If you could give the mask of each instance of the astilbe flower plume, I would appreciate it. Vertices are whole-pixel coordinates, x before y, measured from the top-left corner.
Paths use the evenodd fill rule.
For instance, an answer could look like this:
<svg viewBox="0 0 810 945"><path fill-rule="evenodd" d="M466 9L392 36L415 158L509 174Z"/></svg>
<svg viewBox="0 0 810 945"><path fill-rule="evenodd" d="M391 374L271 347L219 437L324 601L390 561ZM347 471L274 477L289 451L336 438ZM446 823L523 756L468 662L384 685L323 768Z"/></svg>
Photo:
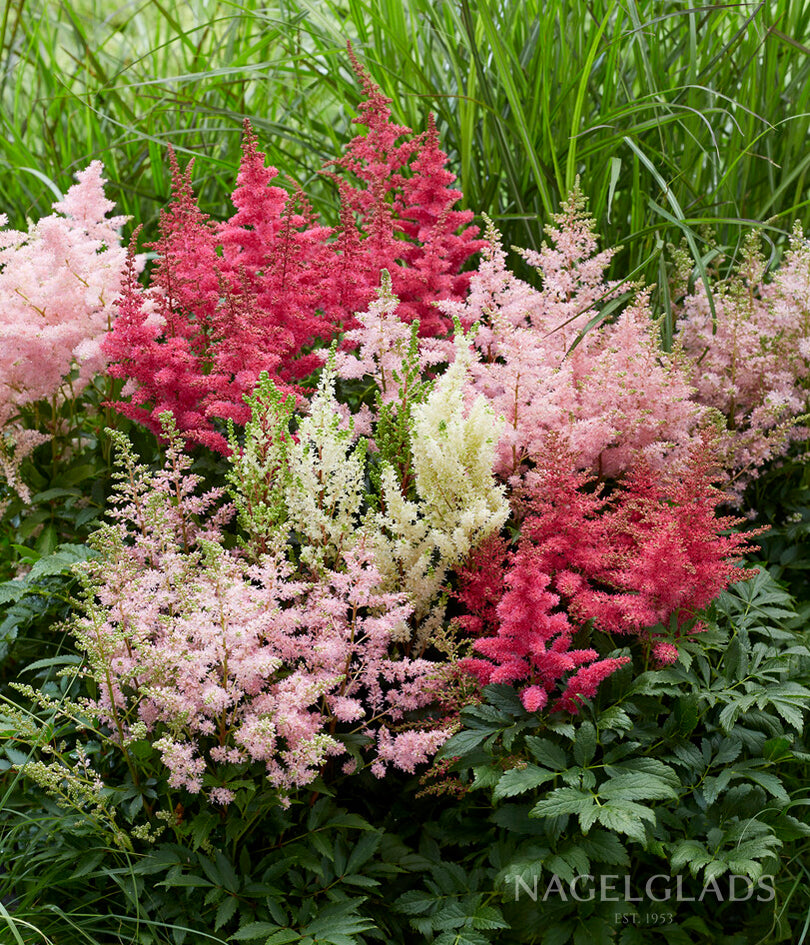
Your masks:
<svg viewBox="0 0 810 945"><path fill-rule="evenodd" d="M447 168L447 156L440 148L433 116L429 116L427 132L408 139L411 129L393 123L389 100L376 86L349 46L349 57L366 97L354 122L366 126L368 132L350 140L342 157L328 163L326 173L338 183L341 200L341 223L336 246L339 256L339 276L344 306L349 313L364 310L372 300L383 268L391 274L394 292L401 300L401 317L408 322L419 319L421 335L429 337L449 332L453 323L433 303L440 300L461 300L468 286L470 274L459 271L470 257L485 245L472 223L473 212L453 209L463 194L452 187L455 177Z"/></svg>
<svg viewBox="0 0 810 945"><path fill-rule="evenodd" d="M420 385L419 398L410 399L402 385L410 370L390 371L401 414L407 420L406 434L396 457L384 442L368 462L372 438L352 429L353 416L346 427L335 393L335 359L329 358L307 416L301 420L293 437L290 432L291 406L265 375L250 402L254 415L247 425L244 447L233 438L231 489L250 550L277 548L293 555L296 563L319 575L360 545L371 549L383 592L405 593L412 609L411 618L392 631L395 640L425 650L443 625L443 586L449 572L463 562L472 548L502 527L510 513L504 487L493 478L492 464L499 423L483 397L465 403L464 391L471 354L468 340L461 334L455 339L456 355L449 369L432 384ZM392 365L384 350L378 350L370 368L381 383L380 364ZM372 432L379 441L381 418L376 416ZM396 344L396 333L381 336ZM367 479L373 483L371 496L367 495ZM288 541L294 535L295 549Z"/></svg>
<svg viewBox="0 0 810 945"><path fill-rule="evenodd" d="M547 232L549 239L540 252L522 251L523 258L536 268L542 284L537 290L509 272L497 230L490 224L487 233L489 244L473 277L466 303L440 303L443 310L460 318L463 325L479 325L475 340L481 358L472 368L472 389L487 396L507 422L499 447L498 471L504 476L523 475L539 460L546 435L554 430L567 437L577 467L612 477L620 475L639 455L660 466L683 455L701 410L693 403L680 356L662 351L645 291L614 322L598 324L599 304L616 297L620 285L606 278L613 251L598 252L594 224L585 212L583 199L577 189Z"/></svg>
<svg viewBox="0 0 810 945"><path fill-rule="evenodd" d="M551 708L575 711L579 700L593 696L600 682L627 661L623 658L599 659L595 649L570 649L574 633L589 624L601 632L639 636L658 665L677 659L676 641L703 628L697 616L727 585L752 575L734 562L749 548L748 536L724 532L738 520L715 515L724 495L710 484L716 469L716 444L706 430L693 445L683 469L674 476L643 462L634 466L618 488L608 497L593 489L585 474L575 469L575 458L559 436L547 438L545 453L521 500L525 515L517 550L510 553L495 541L481 548L460 574L461 586L456 595L467 610L466 627L478 634L472 645L478 655L461 663L481 681L519 684L523 703L530 710L543 708L560 682L566 687Z"/></svg>
<svg viewBox="0 0 810 945"><path fill-rule="evenodd" d="M723 458L733 479L733 490L739 502L743 490L766 461L785 452L793 439L806 436L806 427L796 426L795 418L808 409L810 372L810 249L799 227L794 232L789 251L771 279L766 279L767 269L756 231L747 237L740 266L724 280L716 280L712 287L714 314L702 279L678 302L678 334L684 350L692 357L691 378L697 401L722 413L727 425Z"/></svg>
<svg viewBox="0 0 810 945"><path fill-rule="evenodd" d="M115 204L105 197L102 165L97 160L76 175L77 181L59 202L53 203L53 213L28 226L28 231L0 230L0 434L6 442L0 444L9 484L26 491L15 475L20 461L36 445L34 431L25 431L18 421L20 410L40 400L59 401L76 396L105 364L99 344L114 315L114 306L123 281L126 252L121 246L119 230L127 218L109 215ZM8 219L0 213L0 228Z"/></svg>
<svg viewBox="0 0 810 945"><path fill-rule="evenodd" d="M398 730L410 712L431 705L440 687L440 669L431 661L400 656L392 645L392 629L411 615L406 595L380 591L381 579L369 550L361 543L345 553L337 569L325 567L319 575L296 569L285 556L273 552L253 562L222 547L220 528L231 512L216 491L198 495L198 478L189 474L181 436L163 414L168 445L166 469L153 474L138 464L125 437L117 436L119 473L111 520L92 540L100 556L83 568L83 611L72 620L71 629L86 654L100 697L88 707L108 725L124 750L132 738L148 736L160 753L172 786L199 794L206 776L216 784L208 793L215 804L232 800L225 773L230 762L260 763L283 804L288 793L311 782L329 758L346 753L339 733L347 730L365 736L375 773L382 775L389 764L411 771L446 739L450 731L437 725L421 730Z"/></svg>
<svg viewBox="0 0 810 945"><path fill-rule="evenodd" d="M370 307L386 269L401 300L401 316L406 322L420 317L420 332L430 335L446 331L451 322L431 304L440 299L459 299L469 280L459 269L480 246L469 212L452 209L459 199L432 121L424 135L410 136L410 130L392 123L390 104L350 52L352 61L366 96L356 121L368 129L348 142L344 156L329 163L327 173L337 184L341 207L336 227L319 225L300 187L288 193L275 183L279 171L266 165L250 126L246 122L243 155L233 199L236 211L229 220L216 225L196 206L191 183L191 165L182 171L172 154L173 192L169 206L161 215L156 264L148 290L129 278L119 310L119 317L105 345L113 376L127 378L129 399L116 405L121 412L159 432L159 415L169 409L187 440L227 453L227 439L217 427L228 418L241 425L250 418L244 402L264 370L288 393L321 362L309 349L355 324L354 314Z"/></svg>

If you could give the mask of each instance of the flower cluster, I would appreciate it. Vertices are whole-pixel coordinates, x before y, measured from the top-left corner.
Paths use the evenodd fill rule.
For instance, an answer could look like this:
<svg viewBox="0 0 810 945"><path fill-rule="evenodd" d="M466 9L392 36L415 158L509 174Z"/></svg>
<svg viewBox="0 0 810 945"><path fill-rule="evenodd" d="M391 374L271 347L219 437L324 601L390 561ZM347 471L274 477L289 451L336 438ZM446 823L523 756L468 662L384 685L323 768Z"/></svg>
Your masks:
<svg viewBox="0 0 810 945"><path fill-rule="evenodd" d="M614 650L616 635L656 667L676 661L679 641L701 630L700 612L730 583L749 576L735 562L749 549L734 520L717 514L726 496L711 484L760 465L780 449L807 400L810 255L799 235L772 281L752 241L738 275L716 287L713 304L700 284L680 300L677 344L665 351L647 290L608 278L615 250L601 250L578 188L555 218L540 252L520 251L540 279L537 288L513 275L494 225L483 242L461 210L432 119L421 136L393 123L387 100L349 52L366 97L356 121L366 127L324 171L338 189L341 211L336 227L320 225L301 190L280 188L248 123L230 220L215 222L197 206L190 172L171 156L174 196L161 217L149 285L141 285L134 252L127 263L95 163L49 217L24 232L0 235L0 421L5 438L21 406L84 385L107 357L111 376L127 380L119 410L166 440L166 468L155 473L138 464L129 441L116 433L119 473L108 522L92 540L99 556L83 566L83 605L70 622L98 694L89 705L123 751L147 738L159 754L171 785L224 806L236 801L237 781L260 768L282 803L339 761L346 774L366 765L379 777L391 766L412 773L451 734L454 710L481 684L514 685L527 711L576 712L629 657ZM217 452L208 467L224 474L224 488L201 493L186 450L201 446ZM28 430L0 452L7 480L42 435ZM477 271L460 270L482 248ZM723 414L727 430L711 429Z"/></svg>
<svg viewBox="0 0 810 945"><path fill-rule="evenodd" d="M463 324L479 326L474 340L481 358L473 367L472 389L485 395L507 422L498 447L498 471L505 477L522 477L540 460L546 436L553 431L566 437L576 466L611 478L621 475L640 457L658 467L684 456L701 411L690 399L691 392L681 356L663 352L649 305L649 294L642 291L615 321L604 321L599 304L618 298L619 284L605 278L613 251L598 252L593 220L586 215L581 194L575 190L547 232L550 240L540 252L522 251L525 260L537 269L542 284L536 289L509 272L497 230L490 224L482 263L472 277L469 295L463 304L443 303L441 308L458 316Z"/></svg>
<svg viewBox="0 0 810 945"><path fill-rule="evenodd" d="M574 634L588 624L608 634L632 634L642 639L655 663L661 666L678 658L676 643L686 634L700 631L697 615L730 583L751 576L733 562L750 548L744 535L720 533L736 521L714 515L723 495L711 485L713 444L706 432L694 445L682 470L674 477L646 463L635 465L619 488L608 497L591 488L586 475L575 470L575 458L559 437L549 437L532 485L521 498L525 516L517 549L509 554L503 542L488 542L462 572L458 597L469 613L463 621L476 635L474 650L482 655L462 662L482 682L520 683L523 703L530 712L543 707L562 679L566 686L551 708L575 711L580 699L593 697L599 682L628 660L624 658L599 659L595 649L571 649Z"/></svg>
<svg viewBox="0 0 810 945"><path fill-rule="evenodd" d="M126 253L121 246L119 230L126 218L109 216L115 205L105 197L101 162L95 161L76 175L77 181L53 207L53 213L29 225L28 231L0 230L0 464L8 484L26 498L28 492L18 476L19 463L47 436L25 427L20 418L20 410L44 399L55 403L78 394L105 365L99 345L113 318L115 302L122 285ZM6 225L6 217L0 213L0 226Z"/></svg>
<svg viewBox="0 0 810 945"><path fill-rule="evenodd" d="M461 299L470 278L459 269L480 246L470 212L451 209L462 195L454 188L432 119L425 134L415 136L391 120L390 104L352 55L352 61L367 97L356 120L368 130L350 141L342 158L330 162L325 172L337 185L341 205L339 225L331 228L318 224L301 189L289 193L273 183L279 171L266 165L250 126L246 124L242 162L232 199L237 212L227 221L216 225L196 205L191 184L191 164L182 172L172 154L173 198L160 220L160 238L153 247L159 257L148 290L129 278L113 331L104 343L113 376L127 378L131 400L117 404L119 411L159 432L161 412L170 411L187 439L224 453L229 447L220 426L225 419L244 425L249 417L244 401L264 370L289 392L321 362L308 348L354 325L354 315L370 305L386 269L401 300L405 320L420 319L422 334L445 333L450 323L431 303L443 299Z"/></svg>
<svg viewBox="0 0 810 945"><path fill-rule="evenodd" d="M96 161L76 175L78 181L53 208L53 213L30 225L28 231L3 230L0 239L0 427L12 419L22 405L54 397L69 380L75 393L105 366L99 344L113 317L114 304L121 287L125 256L119 233L125 217L107 217L115 205L105 197L101 163ZM78 368L77 377L68 377L74 367ZM0 215L0 226L6 223L5 216Z"/></svg>
<svg viewBox="0 0 810 945"><path fill-rule="evenodd" d="M685 352L690 356L690 378L700 402L720 412L726 420L725 463L733 477L737 496L767 460L785 451L791 439L807 434L805 429L795 425L795 418L807 410L810 365L810 250L798 227L794 232L789 251L770 281L766 281L767 265L761 253L756 231L747 238L739 267L727 279L713 282L711 303L702 279L680 301L678 312L679 337Z"/></svg>
<svg viewBox="0 0 810 945"><path fill-rule="evenodd" d="M138 465L126 439L117 435L119 483L113 502L113 520L93 538L99 557L84 566L84 612L73 620L72 631L83 648L100 694L92 709L107 723L122 746L149 734L169 771L169 784L196 794L205 788L215 803L229 803L228 765L260 763L282 800L291 790L311 782L329 758L347 753L340 736L347 729L366 738L375 772L381 775L389 763L409 771L428 758L450 733L440 723L422 731L394 729L407 715L434 702L441 668L431 661L398 654L392 644L394 629L408 620L413 610L405 593L385 592L370 549L361 541L341 556L339 571L325 566L318 574L303 565L296 567L283 552L262 555L257 563L223 548L220 531L231 510L218 504L218 491L197 495L198 478L188 473L190 462L168 415L163 415L168 443L166 469L155 474Z"/></svg>

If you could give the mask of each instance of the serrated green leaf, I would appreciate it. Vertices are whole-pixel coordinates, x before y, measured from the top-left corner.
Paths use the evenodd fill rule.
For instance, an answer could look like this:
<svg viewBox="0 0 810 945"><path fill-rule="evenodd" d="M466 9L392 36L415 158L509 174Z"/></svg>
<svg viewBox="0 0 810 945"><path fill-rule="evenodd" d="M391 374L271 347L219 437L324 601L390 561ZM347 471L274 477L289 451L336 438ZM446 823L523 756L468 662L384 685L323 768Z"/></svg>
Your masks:
<svg viewBox="0 0 810 945"><path fill-rule="evenodd" d="M21 668L21 671L30 672L48 668L68 666L80 666L84 661L84 657L74 654L70 654L34 661Z"/></svg>
<svg viewBox="0 0 810 945"><path fill-rule="evenodd" d="M689 840L678 841L671 855L670 862L670 869L673 874L688 865L693 876L697 875L698 870L713 859L704 846L698 840Z"/></svg>
<svg viewBox="0 0 810 945"><path fill-rule="evenodd" d="M695 774L703 770L705 766L704 760L700 752L696 746L690 743L673 746L672 751L676 758L681 761L690 772Z"/></svg>
<svg viewBox="0 0 810 945"><path fill-rule="evenodd" d="M708 806L715 803L720 794L726 789L733 776L733 771L730 769L723 769L717 777L706 777L701 786L702 792Z"/></svg>
<svg viewBox="0 0 810 945"><path fill-rule="evenodd" d="M634 773L621 774L610 778L599 786L598 792L601 797L613 800L651 800L676 798L678 793L669 782L650 774L638 772Z"/></svg>
<svg viewBox="0 0 810 945"><path fill-rule="evenodd" d="M714 859L704 866L704 881L707 885L729 871L729 865L727 861L722 859Z"/></svg>
<svg viewBox="0 0 810 945"><path fill-rule="evenodd" d="M590 793L574 787L562 787L556 789L546 798L537 803L530 812L530 817L548 817L566 814L578 814L596 804L595 797Z"/></svg>
<svg viewBox="0 0 810 945"><path fill-rule="evenodd" d="M724 739L721 743L719 748L715 756L712 761L712 765L725 765L737 759L742 749L742 741L738 738L733 736Z"/></svg>
<svg viewBox="0 0 810 945"><path fill-rule="evenodd" d="M776 775L766 772L749 769L745 771L745 776L760 786L773 797L777 800L785 804L789 803L790 798L781 781Z"/></svg>
<svg viewBox="0 0 810 945"><path fill-rule="evenodd" d="M573 752L576 763L584 767L588 765L592 760L595 754L597 743L597 733L593 724L589 721L583 721L579 727L574 742Z"/></svg>
<svg viewBox="0 0 810 945"><path fill-rule="evenodd" d="M562 922L556 922L550 925L543 935L540 945L569 945L576 926L575 921L570 920Z"/></svg>
<svg viewBox="0 0 810 945"><path fill-rule="evenodd" d="M619 706L612 706L599 715L597 722L598 728L608 730L622 731L622 732L631 730L634 726L632 720L625 710Z"/></svg>
<svg viewBox="0 0 810 945"><path fill-rule="evenodd" d="M465 928L456 932L443 932L433 941L433 945L491 945L491 939L480 932L470 929Z"/></svg>
<svg viewBox="0 0 810 945"><path fill-rule="evenodd" d="M241 928L231 936L233 940L242 941L250 941L266 937L274 933L288 930L280 930L278 926L272 923L261 921L255 921L249 923Z"/></svg>
<svg viewBox="0 0 810 945"><path fill-rule="evenodd" d="M525 717L527 714L518 694L513 686L502 684L488 684L483 691L483 695L489 703L499 710L513 716Z"/></svg>
<svg viewBox="0 0 810 945"><path fill-rule="evenodd" d="M574 932L574 945L610 945L614 942L615 924L608 922L600 916L593 916Z"/></svg>
<svg viewBox="0 0 810 945"><path fill-rule="evenodd" d="M491 906L480 905L472 918L472 925L474 929L487 930L506 929L510 927L504 920L500 910Z"/></svg>
<svg viewBox="0 0 810 945"><path fill-rule="evenodd" d="M501 776L493 793L493 798L497 800L506 797L512 797L533 789L555 778L556 773L544 768L533 765L526 765L525 767L510 769Z"/></svg>
<svg viewBox="0 0 810 945"><path fill-rule="evenodd" d="M609 865L628 866L630 861L627 851L616 835L598 828L591 831L588 836L580 840L580 845L587 856L594 862L605 863Z"/></svg>
<svg viewBox="0 0 810 945"><path fill-rule="evenodd" d="M428 894L419 890L412 890L403 894L395 901L394 906L398 911L410 916L415 916L422 915L436 908L436 900Z"/></svg>
<svg viewBox="0 0 810 945"><path fill-rule="evenodd" d="M599 808L598 820L605 828L624 834L640 842L644 842L646 834L642 820L655 824L655 814L647 808L630 801L622 800L610 801Z"/></svg>
<svg viewBox="0 0 810 945"><path fill-rule="evenodd" d="M599 808L595 805L582 811L581 810L578 816L580 827L584 835L587 834L597 819Z"/></svg>
<svg viewBox="0 0 810 945"><path fill-rule="evenodd" d="M462 758L477 749L486 742L487 738L491 738L497 730L464 730L457 733L441 746L437 755L441 758L451 758L457 756Z"/></svg>
<svg viewBox="0 0 810 945"><path fill-rule="evenodd" d="M239 904L236 896L227 896L219 905L215 919L214 930L217 931L223 927L233 917L237 910Z"/></svg>
<svg viewBox="0 0 810 945"><path fill-rule="evenodd" d="M535 759L542 765L556 771L565 770L568 766L568 757L566 751L557 744L548 739L535 736L527 736L525 740L527 747Z"/></svg>
<svg viewBox="0 0 810 945"><path fill-rule="evenodd" d="M290 945L293 943L302 941L300 934L291 929L282 929L270 935L266 940L264 945Z"/></svg>
<svg viewBox="0 0 810 945"><path fill-rule="evenodd" d="M770 761L788 760L792 757L790 740L784 737L777 737L766 740L763 746L762 753L764 759Z"/></svg>

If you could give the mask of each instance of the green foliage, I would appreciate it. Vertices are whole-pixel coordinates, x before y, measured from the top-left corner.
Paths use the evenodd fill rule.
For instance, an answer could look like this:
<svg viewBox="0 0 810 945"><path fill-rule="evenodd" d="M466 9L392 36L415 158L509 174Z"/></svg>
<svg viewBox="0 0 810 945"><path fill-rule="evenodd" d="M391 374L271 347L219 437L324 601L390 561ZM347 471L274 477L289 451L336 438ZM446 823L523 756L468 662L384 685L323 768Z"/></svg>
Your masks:
<svg viewBox="0 0 810 945"><path fill-rule="evenodd" d="M243 444L238 441L232 421L228 421L228 440L232 455L226 478L236 510L239 524L249 539L245 545L247 553L255 560L262 554L283 545L286 538L285 523L288 517L285 495L290 478L287 448L296 399L291 394L285 398L272 382L266 372L262 372L257 390L245 400L251 409L251 418L245 426Z"/></svg>
<svg viewBox="0 0 810 945"><path fill-rule="evenodd" d="M413 501L416 497L414 472L412 464L413 407L425 403L433 385L432 381L423 378L418 345L418 333L419 323L416 319L412 324L408 347L403 356L401 374L394 370L388 382L394 381L400 397L387 403L383 403L380 388L375 389L376 410L375 439L377 450L369 469L372 488L369 498L373 501L382 493L382 470L387 464L395 469L403 494ZM390 278L387 283L390 292Z"/></svg>
<svg viewBox="0 0 810 945"><path fill-rule="evenodd" d="M0 734L0 939L11 942L170 945L186 942L351 943L604 943L801 941L810 926L809 756L803 734L810 689L804 620L810 615L808 470L802 448L751 487L751 503L770 530L760 541L767 573L724 594L710 613L709 630L683 646L680 663L664 671L616 674L578 719L546 722L525 712L511 688L488 687L486 704L467 711L446 755L459 758L450 796L416 798L414 781L366 782L352 794L336 779L332 789L280 813L237 764L226 773L237 800L223 813L166 787L155 752L144 739L127 746L130 762L76 702L78 658L55 626L69 614L76 581L70 567L91 553L84 543L103 508L112 483L103 404L115 391L89 390L83 400L27 420L59 434L25 461L22 472L33 493L28 504L4 488L0 535L0 685L6 701ZM721 250L732 265L742 228L759 219L774 256L794 217L808 225L808 6L796 1L669 8L646 0L561 3L409 0L291 0L271 8L252 0L201 0L193 6L150 1L114 10L99 0L39 4L10 0L0 14L0 181L12 226L43 215L74 171L101 157L118 207L143 222L149 240L170 190L165 145L196 159L196 182L205 210L224 217L238 159L242 118L249 115L271 162L305 183L318 209L335 219L337 192L316 170L346 140L361 94L344 53L347 38L393 104L396 119L420 131L432 110L468 207L492 215L509 243L538 246L546 222L579 174L606 245L625 244L615 266L656 285L658 310L670 311L665 246L685 238L684 272L703 272ZM590 873L598 878L627 873L636 892L655 874L678 873L690 895L732 873L776 880L774 902L573 902L553 893L545 903L514 892ZM263 517L266 542L284 522L278 491L246 473L272 461L273 431L265 430L233 486L240 516ZM408 486L410 411L381 406L370 476L387 460ZM70 811L40 782L23 779L19 767L44 747L57 775L51 786L75 798ZM101 795L79 777L79 741L105 776ZM222 480L223 462L200 456L194 467L210 482ZM342 382L341 399L353 404L369 395L362 382ZM156 461L156 441L135 429L136 451ZM279 429L289 430L291 406L275 399ZM406 387L418 376L413 341ZM30 685L11 696L14 680Z"/></svg>
<svg viewBox="0 0 810 945"><path fill-rule="evenodd" d="M335 219L336 193L316 172L344 139L361 94L344 53L348 39L394 106L396 119L419 131L432 110L468 207L496 218L507 244L538 246L542 228L580 174L606 244L626 246L616 265L659 283L661 307L669 306L661 248L685 235L698 270L711 249L701 233L702 223L716 225L720 244L737 247L740 228L758 219L778 241L796 218L807 224L810 67L806 42L810 10L798 1L665 8L651 0L510 4L484 0L438 3L428 0L291 0L270 9L254 0L201 0L192 6L147 2L113 11L99 0L48 4L34 17L25 0L10 0L0 21L0 168L4 168L4 203L14 224L42 214L71 171L100 156L106 163L118 206L146 224L145 237L153 236L157 213L170 191L165 146L195 157L203 206L217 217L225 212L238 152L242 117L250 116L272 163L315 190L316 205Z"/></svg>
<svg viewBox="0 0 810 945"><path fill-rule="evenodd" d="M746 496L747 503L756 511L756 524L768 528L757 540L761 547L761 559L775 577L786 583L799 601L810 602L810 468L806 461L806 440L796 444L784 461L772 466L751 485Z"/></svg>
<svg viewBox="0 0 810 945"><path fill-rule="evenodd" d="M807 50L800 45L806 35L808 10L799 2L666 10L653 2L543 3L499 4L486 0L464 0L460 4L383 0L356 0L348 5L301 0L292 8L308 12L306 31L314 48L299 65L301 76L314 77L324 59L333 61L349 37L388 96L394 100L397 118L414 127L422 126L426 110L435 111L444 145L453 156L467 205L494 217L509 243L537 246L542 236L534 221L547 220L581 175L601 231L610 245L625 244L624 273L643 265L650 282L656 278L658 240L674 234L689 236L695 257L706 249L698 229L701 221L722 220L721 240L736 243L736 227L745 218L764 220L781 214L785 231L795 213L806 217L806 157L801 144L807 128Z"/></svg>

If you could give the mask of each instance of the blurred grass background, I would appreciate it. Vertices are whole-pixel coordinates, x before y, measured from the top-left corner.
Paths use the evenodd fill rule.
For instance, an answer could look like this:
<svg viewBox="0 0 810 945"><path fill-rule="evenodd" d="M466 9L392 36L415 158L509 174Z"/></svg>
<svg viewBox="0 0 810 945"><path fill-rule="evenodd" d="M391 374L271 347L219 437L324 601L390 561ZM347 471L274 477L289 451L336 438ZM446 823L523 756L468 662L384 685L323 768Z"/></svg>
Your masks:
<svg viewBox="0 0 810 945"><path fill-rule="evenodd" d="M0 22L0 203L14 225L47 212L55 193L68 187L72 173L98 157L106 164L111 196L153 236L157 215L169 192L166 147L197 156L195 175L203 208L216 217L228 214L244 115L251 118L271 162L303 184L328 222L335 220L336 195L317 169L345 143L360 95L345 50L347 40L393 102L395 119L420 131L432 110L468 207L496 218L508 245L538 246L543 227L579 174L605 243L625 247L614 264L623 276L632 271L663 287L665 244L688 236L695 257L707 252L704 227L711 226L722 246L736 247L744 227L759 220L778 245L796 219L809 223L810 3L791 0L693 5L673 0L520 0L241 0L131 0L7 0Z"/></svg>

